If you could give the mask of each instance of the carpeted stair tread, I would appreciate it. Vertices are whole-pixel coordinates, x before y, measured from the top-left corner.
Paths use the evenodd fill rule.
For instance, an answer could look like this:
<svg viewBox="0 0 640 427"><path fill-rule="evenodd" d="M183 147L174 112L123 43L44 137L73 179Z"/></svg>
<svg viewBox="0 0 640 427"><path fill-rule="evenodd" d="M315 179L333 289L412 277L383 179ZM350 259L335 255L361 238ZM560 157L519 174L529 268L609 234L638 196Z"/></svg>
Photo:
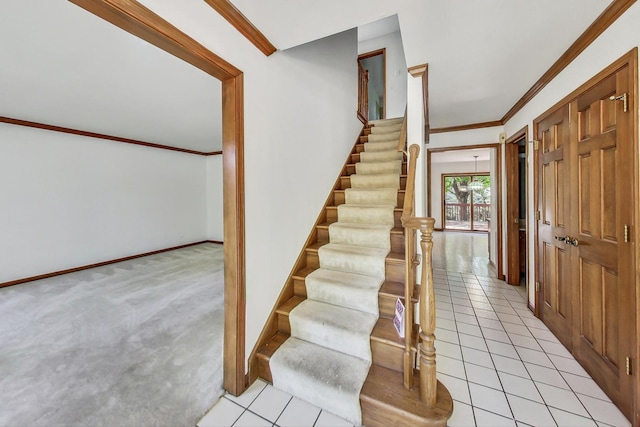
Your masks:
<svg viewBox="0 0 640 427"><path fill-rule="evenodd" d="M393 141L377 142L368 142L363 145L364 151L369 152L375 152L397 150L397 141L391 140Z"/></svg>
<svg viewBox="0 0 640 427"><path fill-rule="evenodd" d="M371 313L347 308L318 301L307 299L290 312L289 317L291 328L291 336L347 354L371 361L370 335L379 317Z"/></svg>
<svg viewBox="0 0 640 427"><path fill-rule="evenodd" d="M391 249L390 232L393 225L386 224L373 224L351 223L340 221L329 225L329 231L330 241L333 243L379 248L389 250Z"/></svg>
<svg viewBox="0 0 640 427"><path fill-rule="evenodd" d="M337 207L338 222L386 225L392 227L395 222L394 215L395 205L371 205L349 204L344 204Z"/></svg>
<svg viewBox="0 0 640 427"><path fill-rule="evenodd" d="M378 314L378 292L383 284L382 279L364 275L319 268L306 275L305 280L307 298L343 307L370 313L377 316Z"/></svg>
<svg viewBox="0 0 640 427"><path fill-rule="evenodd" d="M359 153L361 162L376 162L396 160L403 160L403 153L395 150L391 150L387 151L371 152L366 151Z"/></svg>
<svg viewBox="0 0 640 427"><path fill-rule="evenodd" d="M397 144L400 136L400 132L395 132L393 133L371 134L367 136L367 143L381 143L394 141Z"/></svg>
<svg viewBox="0 0 640 427"><path fill-rule="evenodd" d="M391 125L381 126L375 126L371 128L371 134L377 134L396 133L401 131L402 125L403 124L389 124Z"/></svg>
<svg viewBox="0 0 640 427"><path fill-rule="evenodd" d="M377 126L386 126L393 125L402 124L404 119L403 117L398 117L396 118L378 119L369 121L368 124L374 127Z"/></svg>
<svg viewBox="0 0 640 427"><path fill-rule="evenodd" d="M360 247L358 246L333 243L329 243L319 248L318 252L320 267L332 270L350 272L372 276L381 278L385 278L385 262L388 250L377 248Z"/></svg>
<svg viewBox="0 0 640 427"><path fill-rule="evenodd" d="M369 371L370 362L295 338L291 337L280 347L270 359L270 366L273 376L274 387L289 393L324 409L357 425L362 423L359 399L360 392Z"/></svg>
<svg viewBox="0 0 640 427"><path fill-rule="evenodd" d="M356 174L358 173L350 175L350 180L351 188L390 188L399 189L400 185L400 174Z"/></svg>
<svg viewBox="0 0 640 427"><path fill-rule="evenodd" d="M402 171L402 164L401 160L392 160L394 161L374 162L360 162L355 164L356 174L397 174L399 175Z"/></svg>
<svg viewBox="0 0 640 427"><path fill-rule="evenodd" d="M348 204L384 205L388 205L397 206L398 192L395 188L382 188L378 189L358 188L349 188L344 190L345 194L345 203Z"/></svg>

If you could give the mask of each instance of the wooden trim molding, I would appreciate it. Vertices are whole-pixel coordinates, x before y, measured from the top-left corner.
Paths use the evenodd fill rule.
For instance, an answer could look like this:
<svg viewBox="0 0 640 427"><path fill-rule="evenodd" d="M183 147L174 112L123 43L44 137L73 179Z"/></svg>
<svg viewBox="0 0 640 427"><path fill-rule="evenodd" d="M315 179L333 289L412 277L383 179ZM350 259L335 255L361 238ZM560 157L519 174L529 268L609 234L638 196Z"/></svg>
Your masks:
<svg viewBox="0 0 640 427"><path fill-rule="evenodd" d="M207 243L211 243L223 245L224 243L223 241L213 240L206 240Z"/></svg>
<svg viewBox="0 0 640 427"><path fill-rule="evenodd" d="M28 277L2 283L0 283L0 288L12 286L43 279L85 270L131 260L143 257L162 253L174 250L181 249L205 243L218 243L218 242L206 240L167 248L144 253L129 256L111 260L91 264L53 272Z"/></svg>
<svg viewBox="0 0 640 427"><path fill-rule="evenodd" d="M516 103L500 120L502 123L506 123L530 101L580 54L610 26L630 7L634 4L636 0L614 0L560 57L538 80Z"/></svg>
<svg viewBox="0 0 640 427"><path fill-rule="evenodd" d="M436 128L431 128L430 131L431 134L438 133L461 131L476 129L494 127L503 125L503 121L497 120L493 121L475 123L464 125L452 126L448 127Z"/></svg>
<svg viewBox="0 0 640 427"><path fill-rule="evenodd" d="M225 308L225 327L223 364L225 389L236 396L246 390L245 375L245 265L244 181L244 119L243 76L241 71L210 51L162 18L134 0L68 0L97 16L179 58L222 81L223 121L223 194L224 216Z"/></svg>
<svg viewBox="0 0 640 427"><path fill-rule="evenodd" d="M421 65L416 65L408 68L407 70L410 75L414 77L421 77L423 74L427 72L428 64L419 64Z"/></svg>
<svg viewBox="0 0 640 427"><path fill-rule="evenodd" d="M222 151L210 152L205 152L164 145L126 138L80 130L35 122L0 116L0 123L5 123L20 126L35 128L55 132L71 134L86 137L113 141L136 145L167 150L191 154L206 156L222 154Z"/></svg>
<svg viewBox="0 0 640 427"><path fill-rule="evenodd" d="M382 69L383 91L383 103L382 119L386 119L386 112L387 96L386 92L387 84L386 76L387 72L386 65L386 48L383 48L361 54L358 55L358 64L362 60L377 56L382 54L382 60L383 62Z"/></svg>
<svg viewBox="0 0 640 427"><path fill-rule="evenodd" d="M235 28L265 55L269 56L278 50L263 34L260 30L259 30L228 0L204 0L208 4Z"/></svg>

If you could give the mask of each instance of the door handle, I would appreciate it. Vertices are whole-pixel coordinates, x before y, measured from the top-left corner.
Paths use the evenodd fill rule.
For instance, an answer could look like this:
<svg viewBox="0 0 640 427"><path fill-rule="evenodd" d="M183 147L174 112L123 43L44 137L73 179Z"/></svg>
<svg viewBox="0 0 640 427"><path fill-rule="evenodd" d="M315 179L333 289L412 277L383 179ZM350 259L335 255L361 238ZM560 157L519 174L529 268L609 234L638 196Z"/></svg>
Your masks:
<svg viewBox="0 0 640 427"><path fill-rule="evenodd" d="M577 247L579 244L579 242L577 238L569 238L566 242L566 243L575 247Z"/></svg>
<svg viewBox="0 0 640 427"><path fill-rule="evenodd" d="M566 243L566 237L558 236L554 236L554 239L559 241L563 243Z"/></svg>

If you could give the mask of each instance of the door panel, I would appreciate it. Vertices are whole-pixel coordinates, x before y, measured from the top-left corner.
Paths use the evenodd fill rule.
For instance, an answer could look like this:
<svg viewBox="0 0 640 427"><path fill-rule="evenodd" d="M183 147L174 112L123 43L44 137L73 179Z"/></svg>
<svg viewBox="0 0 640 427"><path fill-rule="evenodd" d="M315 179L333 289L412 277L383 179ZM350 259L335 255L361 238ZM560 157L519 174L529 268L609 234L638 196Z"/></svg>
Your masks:
<svg viewBox="0 0 640 427"><path fill-rule="evenodd" d="M568 235L567 222L567 214L570 208L568 199L565 195L565 186L569 175L565 157L568 151L569 139L569 109L567 104L546 117L538 126L537 137L541 144L540 150L539 175L540 179L539 198L541 217L538 226L538 246L541 257L540 270L538 276L541 280L541 302L540 317L566 347L571 348L572 309L571 266L566 252L568 247L557 238Z"/></svg>
<svg viewBox="0 0 640 427"><path fill-rule="evenodd" d="M624 113L621 103L608 99L613 95L627 92L627 66L578 97L570 106L578 123L575 144L577 169L567 189L575 188L572 216L578 218L577 224L571 226L571 236L578 238L578 246L570 246L574 276L576 281L573 306L579 308L574 317L573 352L578 360L626 415L632 417L634 391L632 379L626 372L626 357L633 354L636 339L635 318L635 283L633 273L633 247L624 241L624 225L633 222L634 201L633 186L629 183L633 169L633 151L629 120L630 112Z"/></svg>

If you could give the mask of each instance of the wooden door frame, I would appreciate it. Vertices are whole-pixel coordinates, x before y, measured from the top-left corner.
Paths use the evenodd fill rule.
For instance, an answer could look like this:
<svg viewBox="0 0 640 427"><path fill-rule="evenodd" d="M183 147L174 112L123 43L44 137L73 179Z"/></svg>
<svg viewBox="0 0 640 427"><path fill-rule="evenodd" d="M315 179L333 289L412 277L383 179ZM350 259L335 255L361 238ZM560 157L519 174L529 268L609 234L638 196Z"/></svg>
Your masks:
<svg viewBox="0 0 640 427"><path fill-rule="evenodd" d="M222 87L223 186L224 226L224 349L223 368L225 389L235 395L241 394L247 387L245 371L245 293L244 178L244 110L243 73L162 18L135 0L68 0L76 5L126 31L179 58L221 81Z"/></svg>
<svg viewBox="0 0 640 427"><path fill-rule="evenodd" d="M471 179L475 176L490 176L490 171L488 172L451 173L442 174L441 179L441 206L442 230L445 231L447 230L445 225L446 223L444 219L445 215L445 203L444 199L445 193L445 177L462 177L467 176L471 178ZM449 231L462 232L482 232L482 230L473 230L473 208L474 204L472 198L470 202L470 219L471 228L470 230L456 229L448 229Z"/></svg>
<svg viewBox="0 0 640 427"><path fill-rule="evenodd" d="M501 280L506 279L503 273L502 258L503 257L502 250L502 149L501 144L497 143L485 144L462 146L445 147L437 148L427 148L426 154L427 170L426 179L427 215L431 216L432 209L431 196L431 184L432 176L431 157L432 153L451 151L465 150L483 148L496 148L496 176L497 202L496 210L497 222L497 242L496 253L498 254L496 264L490 261L496 271L497 278Z"/></svg>
<svg viewBox="0 0 640 427"><path fill-rule="evenodd" d="M382 70L383 68L383 110L382 119L386 119L386 110L387 112L386 105L387 101L386 92L386 48L381 48L383 49L379 49L358 55L358 62L364 59L370 58L375 56L382 55L383 65ZM369 120L369 118L366 119Z"/></svg>
<svg viewBox="0 0 640 427"><path fill-rule="evenodd" d="M551 112L569 103L612 74L625 67L629 67L629 75L631 91L629 95L629 114L632 114L632 121L633 169L632 192L635 196L634 202L635 206L634 219L635 223L632 227L631 247L634 252L635 268L635 284L636 334L640 329L640 291L637 286L640 281L640 252L637 247L637 242L640 242L640 199L638 195L640 190L640 167L639 160L640 150L638 136L639 129L638 116L638 48L635 47L584 83L533 120L533 139L537 137L538 127L543 118ZM640 363L640 339L636 338L636 348L633 357L633 373L636 377L634 403L634 418L630 421L636 426L640 425ZM538 172L540 159L540 150L536 150L534 156L533 182L534 186L534 205L537 210L540 203L539 184L540 177ZM535 280L540 281L538 243L538 220L534 221L535 243L536 250L534 252ZM535 316L540 317L540 306L541 292L536 292Z"/></svg>
<svg viewBox="0 0 640 427"><path fill-rule="evenodd" d="M514 285L519 285L520 279L520 265L519 267L520 254L519 233L515 233L511 222L514 217L515 212L519 212L519 197L514 196L514 188L519 196L519 177L518 146L515 144L524 138L526 142L528 134L528 124L506 140L505 145L505 176L506 192L505 199L506 203L507 223L505 230L507 241L507 283ZM529 231L527 226L526 232L528 241L528 235ZM526 192L525 194L525 206L526 204Z"/></svg>

